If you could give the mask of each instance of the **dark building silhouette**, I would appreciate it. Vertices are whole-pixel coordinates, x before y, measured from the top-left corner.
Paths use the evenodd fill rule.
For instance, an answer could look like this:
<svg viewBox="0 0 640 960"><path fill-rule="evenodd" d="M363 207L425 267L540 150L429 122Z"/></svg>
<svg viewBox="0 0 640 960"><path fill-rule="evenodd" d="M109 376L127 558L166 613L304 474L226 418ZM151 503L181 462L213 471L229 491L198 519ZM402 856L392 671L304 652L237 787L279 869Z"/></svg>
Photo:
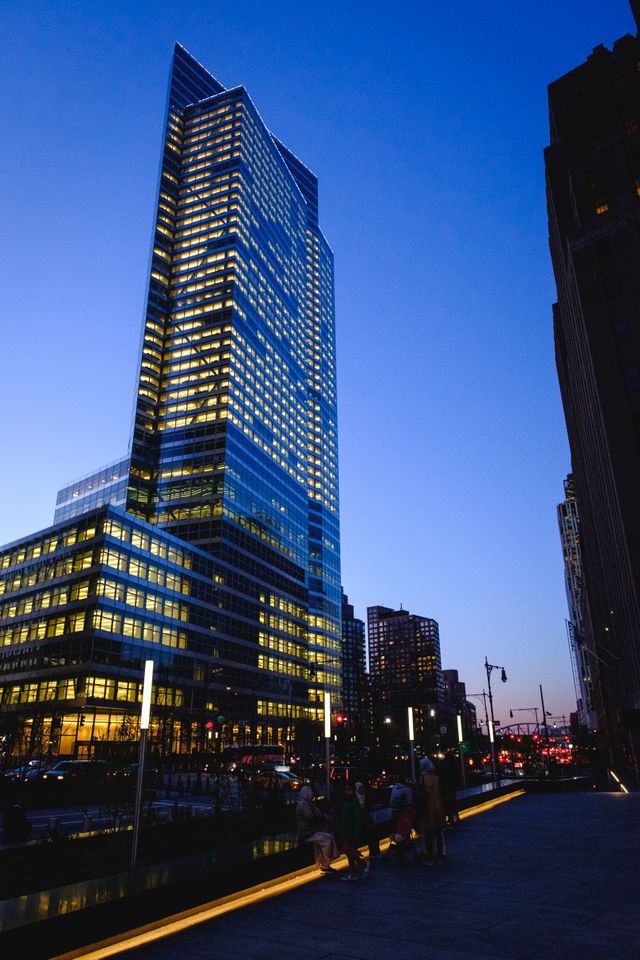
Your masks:
<svg viewBox="0 0 640 960"><path fill-rule="evenodd" d="M358 742L368 738L368 709L369 687L366 674L365 623L355 616L353 605L349 603L348 596L342 591L342 647L343 711L350 729Z"/></svg>
<svg viewBox="0 0 640 960"><path fill-rule="evenodd" d="M467 700L466 689L466 684L459 679L458 671L454 669L446 669L442 671L444 687L444 703L449 731L452 735L457 735L457 724L456 717L459 712L463 722L463 731L467 734L475 733L477 726L477 717L475 705Z"/></svg>
<svg viewBox="0 0 640 960"><path fill-rule="evenodd" d="M579 513L584 574L584 606L589 635L584 638L594 657L594 703L603 740L619 759L629 746L630 711L640 708L640 102L640 44L635 36L624 36L610 50L598 45L586 62L549 86L550 144L545 153L551 255L557 287L554 321L556 361L571 451L572 470Z"/></svg>
<svg viewBox="0 0 640 960"><path fill-rule="evenodd" d="M593 657L589 645L592 632L588 616L588 607L585 594L579 513L573 478L570 474L564 482L565 500L556 507L563 555L565 575L565 587L569 612L567 631L576 698L577 712L580 726L594 730L598 722L594 712L592 666Z"/></svg>
<svg viewBox="0 0 640 960"><path fill-rule="evenodd" d="M394 730L401 731L400 739L404 739L407 726L407 707L413 706L416 738L440 731L440 708L444 701L444 685L442 676L439 631L438 623L433 619L412 614L404 610L395 610L381 606L368 607L368 641L375 730L380 730L385 722L393 725Z"/></svg>

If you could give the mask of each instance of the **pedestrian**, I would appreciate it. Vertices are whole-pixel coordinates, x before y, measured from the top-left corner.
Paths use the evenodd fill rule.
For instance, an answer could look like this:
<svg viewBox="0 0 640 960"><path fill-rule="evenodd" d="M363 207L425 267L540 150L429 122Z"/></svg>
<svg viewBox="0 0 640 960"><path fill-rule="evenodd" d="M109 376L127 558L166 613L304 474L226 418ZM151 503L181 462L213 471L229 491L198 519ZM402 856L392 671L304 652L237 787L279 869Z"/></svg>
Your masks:
<svg viewBox="0 0 640 960"><path fill-rule="evenodd" d="M409 851L411 834L415 813L413 796L411 787L399 779L392 787L390 798L390 805L393 823L391 837L391 851L399 865L406 865Z"/></svg>
<svg viewBox="0 0 640 960"><path fill-rule="evenodd" d="M458 813L456 790L458 786L458 763L454 755L449 752L445 756L440 765L438 770L438 774L440 783L440 790L444 811L444 815L447 826L452 826L460 820Z"/></svg>
<svg viewBox="0 0 640 960"><path fill-rule="evenodd" d="M337 822L337 831L340 838L342 851L347 855L349 867L347 875L341 879L348 880L356 880L359 876L359 867L364 858L357 847L362 836L363 822L361 807L354 790L353 784L347 780L344 785L344 790L342 802ZM362 872L365 876L369 868L369 861L365 861Z"/></svg>
<svg viewBox="0 0 640 960"><path fill-rule="evenodd" d="M313 844L314 860L323 873L336 873L330 862L338 856L338 852L334 835L326 829L326 823L324 815L313 802L313 793L311 787L306 785L301 788L296 806L296 817L298 844L309 842Z"/></svg>
<svg viewBox="0 0 640 960"><path fill-rule="evenodd" d="M439 780L433 762L428 758L423 758L420 762L420 776L417 787L416 810L417 823L422 836L422 845L423 863L427 865L440 865L446 863L444 836L443 832L444 822L444 811L440 791Z"/></svg>
<svg viewBox="0 0 640 960"><path fill-rule="evenodd" d="M363 837L368 847L370 860L380 860L381 856L378 836L371 812L372 807L370 786L359 780L356 784L356 796L360 805L363 825Z"/></svg>
<svg viewBox="0 0 640 960"><path fill-rule="evenodd" d="M15 844L25 842L29 838L32 828L27 818L23 807L19 804L8 805L4 814L3 823L4 844Z"/></svg>

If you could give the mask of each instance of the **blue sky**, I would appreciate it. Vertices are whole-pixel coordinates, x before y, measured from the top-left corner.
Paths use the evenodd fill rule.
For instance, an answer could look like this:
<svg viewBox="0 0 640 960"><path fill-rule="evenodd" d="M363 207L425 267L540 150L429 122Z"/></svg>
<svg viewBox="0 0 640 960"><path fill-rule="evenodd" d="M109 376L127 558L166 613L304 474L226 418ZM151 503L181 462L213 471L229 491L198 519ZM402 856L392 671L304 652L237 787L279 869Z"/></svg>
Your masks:
<svg viewBox="0 0 640 960"><path fill-rule="evenodd" d="M343 583L360 617L372 603L400 606L439 620L444 667L457 667L471 692L482 690L484 657L507 668L510 683L497 689L497 717L507 721L509 708L537 705L540 682L552 714L567 713L575 707L565 631L566 602L555 512L570 461L554 365L551 310L555 290L548 257L542 150L548 141L546 84L582 62L599 42L608 46L634 26L625 0L542 0L524 7L509 0L458 3L242 2L5 2L3 35L4 145L2 330L0 368L5 468L0 476L0 544L50 524L57 487L127 450L169 61L177 39L226 86L245 84L270 128L320 176L320 221L335 254L340 421Z"/></svg>

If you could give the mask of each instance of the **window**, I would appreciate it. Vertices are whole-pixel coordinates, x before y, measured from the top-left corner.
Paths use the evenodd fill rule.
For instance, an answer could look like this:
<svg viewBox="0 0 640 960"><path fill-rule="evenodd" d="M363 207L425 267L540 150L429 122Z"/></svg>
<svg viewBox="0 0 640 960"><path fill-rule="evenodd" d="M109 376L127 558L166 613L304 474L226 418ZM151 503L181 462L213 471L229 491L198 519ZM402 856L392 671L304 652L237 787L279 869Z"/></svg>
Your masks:
<svg viewBox="0 0 640 960"><path fill-rule="evenodd" d="M631 342L633 338L632 337L629 321L625 318L620 318L615 322L614 329L614 334L616 345L621 346L625 345Z"/></svg>
<svg viewBox="0 0 640 960"><path fill-rule="evenodd" d="M620 299L621 295L621 288L619 279L616 275L612 275L604 279L604 290L606 301L614 301Z"/></svg>
<svg viewBox="0 0 640 960"><path fill-rule="evenodd" d="M630 393L636 393L640 392L640 372L635 365L624 370L624 377L626 389Z"/></svg>

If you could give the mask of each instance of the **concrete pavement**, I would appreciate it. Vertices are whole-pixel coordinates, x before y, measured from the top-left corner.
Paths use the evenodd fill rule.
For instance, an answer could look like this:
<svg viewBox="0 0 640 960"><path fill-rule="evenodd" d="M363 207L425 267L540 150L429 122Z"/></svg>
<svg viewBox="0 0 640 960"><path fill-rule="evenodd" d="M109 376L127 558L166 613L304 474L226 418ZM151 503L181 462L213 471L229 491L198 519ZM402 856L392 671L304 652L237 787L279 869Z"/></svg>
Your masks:
<svg viewBox="0 0 640 960"><path fill-rule="evenodd" d="M578 793L527 795L467 820L447 834L449 861L444 868L404 867L374 862L368 878L355 882L343 882L337 877L326 877L291 892L236 911L141 948L116 954L131 960L322 960L515 960L537 956L546 960L640 960L640 910L638 904L638 875L640 868L640 795Z"/></svg>

